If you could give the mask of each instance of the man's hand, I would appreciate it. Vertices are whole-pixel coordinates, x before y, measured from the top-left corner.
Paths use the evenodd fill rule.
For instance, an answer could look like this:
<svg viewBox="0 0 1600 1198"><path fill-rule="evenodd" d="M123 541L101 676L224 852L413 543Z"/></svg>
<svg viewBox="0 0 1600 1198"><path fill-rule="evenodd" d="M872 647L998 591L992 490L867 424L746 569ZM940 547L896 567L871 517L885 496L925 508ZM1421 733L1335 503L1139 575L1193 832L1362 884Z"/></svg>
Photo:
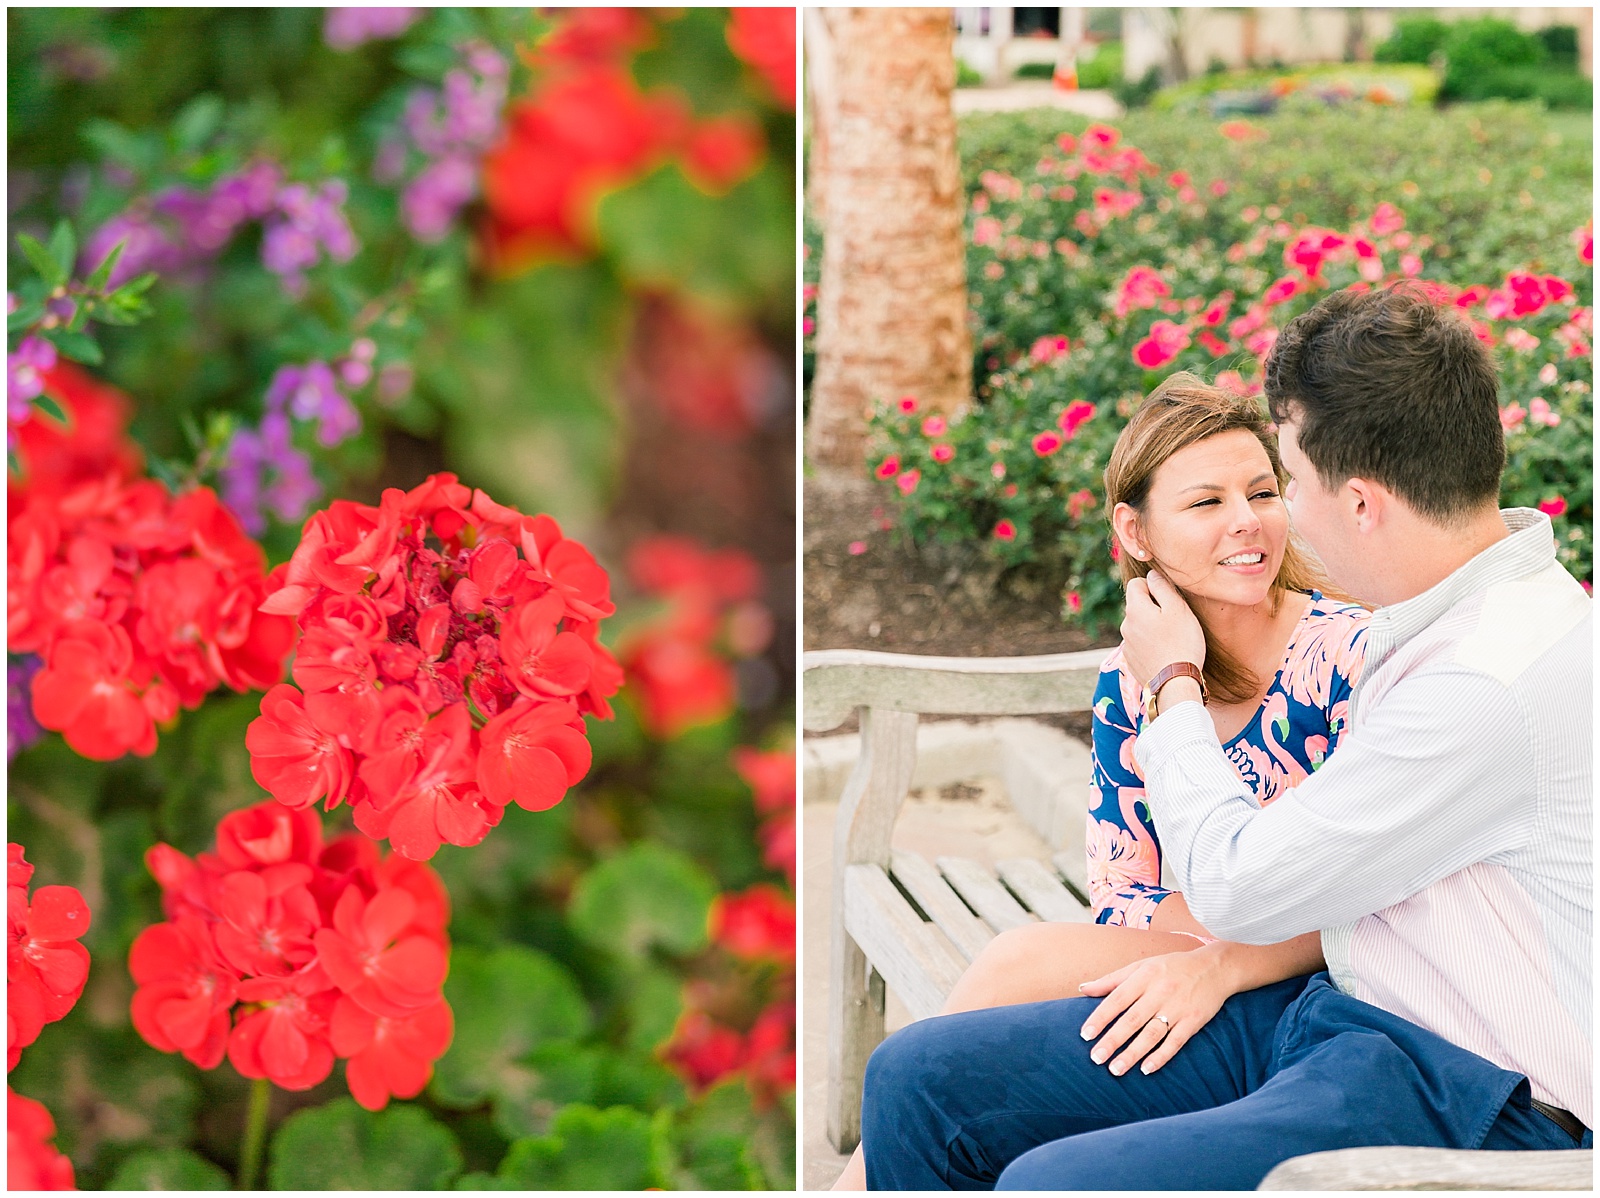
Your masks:
<svg viewBox="0 0 1600 1198"><path fill-rule="evenodd" d="M1124 663L1142 688L1158 670L1176 662L1185 661L1203 667L1205 658L1205 637L1199 622L1178 591L1158 572L1153 570L1143 579L1134 579L1127 584L1125 617L1121 627Z"/></svg>

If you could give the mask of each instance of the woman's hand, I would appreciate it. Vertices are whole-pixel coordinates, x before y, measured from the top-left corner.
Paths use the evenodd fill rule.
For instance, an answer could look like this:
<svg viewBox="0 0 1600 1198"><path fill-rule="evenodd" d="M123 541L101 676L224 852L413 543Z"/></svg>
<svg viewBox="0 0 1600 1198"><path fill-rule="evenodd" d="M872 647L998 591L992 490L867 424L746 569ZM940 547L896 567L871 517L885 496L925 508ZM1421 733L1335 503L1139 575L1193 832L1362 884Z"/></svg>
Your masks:
<svg viewBox="0 0 1600 1198"><path fill-rule="evenodd" d="M1187 1041L1209 1021L1236 989L1220 945L1209 945L1189 951L1170 953L1138 961L1080 986L1084 994L1103 998L1080 1030L1085 1041L1101 1037L1090 1054L1096 1064L1107 1064L1114 1075L1120 1076L1142 1061L1141 1072L1149 1075L1167 1063Z"/></svg>
<svg viewBox="0 0 1600 1198"><path fill-rule="evenodd" d="M1129 581L1126 590L1125 617L1120 629L1124 664L1142 688L1158 670L1176 662L1187 661L1203 667L1205 659L1205 638L1201 625L1179 591L1158 571L1153 570L1145 577Z"/></svg>

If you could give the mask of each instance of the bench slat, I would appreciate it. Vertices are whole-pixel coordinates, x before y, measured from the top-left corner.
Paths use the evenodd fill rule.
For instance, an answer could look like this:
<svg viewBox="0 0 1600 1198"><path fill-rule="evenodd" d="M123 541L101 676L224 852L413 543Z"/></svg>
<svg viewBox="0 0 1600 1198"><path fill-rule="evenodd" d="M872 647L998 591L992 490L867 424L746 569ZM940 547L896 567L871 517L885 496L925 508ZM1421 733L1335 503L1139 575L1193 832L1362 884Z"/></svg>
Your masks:
<svg viewBox="0 0 1600 1198"><path fill-rule="evenodd" d="M1024 909L987 869L972 859L942 856L936 860L939 870L971 908L991 927L998 932L1036 922L1033 916Z"/></svg>
<svg viewBox="0 0 1600 1198"><path fill-rule="evenodd" d="M839 726L858 705L927 714L1020 715L1090 710L1106 649L1061 654L994 658L953 658L853 650L810 651L804 654L805 687L803 720L805 731L820 732Z"/></svg>
<svg viewBox="0 0 1600 1198"><path fill-rule="evenodd" d="M968 961L972 960L993 937L995 933L973 914L932 864L919 854L906 851L895 851L892 857L891 874L898 880Z"/></svg>
<svg viewBox="0 0 1600 1198"><path fill-rule="evenodd" d="M878 972L903 1001L914 1021L936 1015L965 967L958 955L932 925L921 920L880 867L856 864L846 868L844 921L846 930Z"/></svg>
<svg viewBox="0 0 1600 1198"><path fill-rule="evenodd" d="M1082 923L1090 922L1090 913L1050 870L1035 858L1014 858L997 861L996 867L1000 877L1025 906L1044 921Z"/></svg>
<svg viewBox="0 0 1600 1198"><path fill-rule="evenodd" d="M1287 1160L1272 1170L1258 1188L1264 1190L1588 1190L1594 1188L1593 1150L1493 1151L1384 1146L1355 1148L1315 1153Z"/></svg>
<svg viewBox="0 0 1600 1198"><path fill-rule="evenodd" d="M1052 856L1052 863L1063 878L1086 900L1091 898L1087 874L1087 865L1084 853L1059 852Z"/></svg>

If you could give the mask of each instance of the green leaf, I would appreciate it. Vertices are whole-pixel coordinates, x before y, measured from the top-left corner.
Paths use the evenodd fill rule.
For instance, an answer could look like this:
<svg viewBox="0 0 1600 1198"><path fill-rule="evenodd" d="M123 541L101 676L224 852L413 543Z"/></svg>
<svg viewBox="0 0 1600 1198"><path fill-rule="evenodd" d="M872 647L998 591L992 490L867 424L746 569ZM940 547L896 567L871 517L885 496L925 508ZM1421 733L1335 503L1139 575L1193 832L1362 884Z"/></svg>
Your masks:
<svg viewBox="0 0 1600 1198"><path fill-rule="evenodd" d="M60 273L63 281L70 278L74 268L77 250L76 238L69 220L63 220L58 223L53 232L49 244L49 252Z"/></svg>
<svg viewBox="0 0 1600 1198"><path fill-rule="evenodd" d="M116 243L89 277L85 285L90 291L100 291L105 288L116 263L126 244L126 239Z"/></svg>
<svg viewBox="0 0 1600 1198"><path fill-rule="evenodd" d="M672 1121L669 1136L676 1160L669 1180L673 1188L695 1190L755 1189L790 1190L795 1184L794 1115L791 1092L772 1105L758 1106L741 1078L729 1078L710 1089Z"/></svg>
<svg viewBox="0 0 1600 1198"><path fill-rule="evenodd" d="M171 140L176 150L181 153L189 153L199 149L215 132L219 126L224 112L223 100L214 95L206 94L195 98L182 109L174 119L171 132Z"/></svg>
<svg viewBox="0 0 1600 1198"><path fill-rule="evenodd" d="M512 1145L498 1171L498 1180L515 1188L547 1190L641 1190L658 1184L656 1132L648 1115L622 1106L603 1111L582 1104L566 1107L554 1119L548 1136L518 1140Z"/></svg>
<svg viewBox="0 0 1600 1198"><path fill-rule="evenodd" d="M654 947L683 956L699 950L707 943L707 916L716 888L708 874L682 853L651 842L639 842L589 871L575 886L568 920L578 935L592 944L638 958Z"/></svg>
<svg viewBox="0 0 1600 1198"><path fill-rule="evenodd" d="M630 978L626 988L629 1019L627 1038L629 1046L640 1052L650 1052L669 1038L675 1027L682 1008L682 980L676 973L657 967L646 966Z"/></svg>
<svg viewBox="0 0 1600 1198"><path fill-rule="evenodd" d="M85 333L72 331L62 328L43 331L41 335L54 344L59 351L68 357L88 365L99 365L103 360L103 355L97 343Z"/></svg>
<svg viewBox="0 0 1600 1198"><path fill-rule="evenodd" d="M587 1005L573 978L549 956L514 944L488 952L463 946L454 951L444 993L455 1015L455 1034L448 1052L436 1065L431 1091L442 1104L472 1108L487 1098L494 1100L497 1125L516 1130L526 1126L527 1112L542 1086L541 1074L527 1059L542 1046L579 1039L589 1028L591 1016Z"/></svg>
<svg viewBox="0 0 1600 1198"><path fill-rule="evenodd" d="M49 291L65 284L69 276L67 272L61 269L50 250L26 233L17 233L17 244L32 267L40 275Z"/></svg>
<svg viewBox="0 0 1600 1198"><path fill-rule="evenodd" d="M141 171L148 170L153 161L152 146L148 137L139 135L110 120L94 119L85 123L81 131L82 138L104 158Z"/></svg>
<svg viewBox="0 0 1600 1198"><path fill-rule="evenodd" d="M272 1139L268 1177L272 1189L444 1189L462 1168L461 1152L451 1132L419 1107L398 1102L379 1112L366 1111L349 1098L340 1098L321 1107L302 1110L285 1121Z"/></svg>
<svg viewBox="0 0 1600 1198"><path fill-rule="evenodd" d="M71 422L68 414L57 401L46 393L42 393L33 400L34 406L42 410L45 414L61 424L70 427Z"/></svg>
<svg viewBox="0 0 1600 1198"><path fill-rule="evenodd" d="M36 300L21 303L15 312L8 314L8 333L14 333L25 329L43 318L45 311L44 303Z"/></svg>
<svg viewBox="0 0 1600 1198"><path fill-rule="evenodd" d="M112 1190L225 1190L233 1188L229 1175L214 1163L185 1148L174 1148L138 1151L122 1163L105 1188Z"/></svg>

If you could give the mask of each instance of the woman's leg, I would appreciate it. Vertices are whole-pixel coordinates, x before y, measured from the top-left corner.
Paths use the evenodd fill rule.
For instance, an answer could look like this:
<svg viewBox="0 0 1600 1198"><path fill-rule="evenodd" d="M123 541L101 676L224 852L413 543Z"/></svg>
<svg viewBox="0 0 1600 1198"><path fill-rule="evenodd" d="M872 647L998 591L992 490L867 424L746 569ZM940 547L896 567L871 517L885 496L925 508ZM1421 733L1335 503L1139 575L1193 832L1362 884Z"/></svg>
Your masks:
<svg viewBox="0 0 1600 1198"><path fill-rule="evenodd" d="M974 960L949 994L941 1014L1078 996L1078 986L1141 958L1199 947L1200 941L1190 936L1099 924L1037 923L1003 932L990 941ZM865 1190L866 1178L863 1145L858 1147L832 1189L839 1190Z"/></svg>
<svg viewBox="0 0 1600 1198"><path fill-rule="evenodd" d="M1098 924L1035 923L1003 932L990 941L969 966L946 999L942 1014L1079 996L1079 985L1146 957L1199 948L1200 940L1181 934Z"/></svg>

